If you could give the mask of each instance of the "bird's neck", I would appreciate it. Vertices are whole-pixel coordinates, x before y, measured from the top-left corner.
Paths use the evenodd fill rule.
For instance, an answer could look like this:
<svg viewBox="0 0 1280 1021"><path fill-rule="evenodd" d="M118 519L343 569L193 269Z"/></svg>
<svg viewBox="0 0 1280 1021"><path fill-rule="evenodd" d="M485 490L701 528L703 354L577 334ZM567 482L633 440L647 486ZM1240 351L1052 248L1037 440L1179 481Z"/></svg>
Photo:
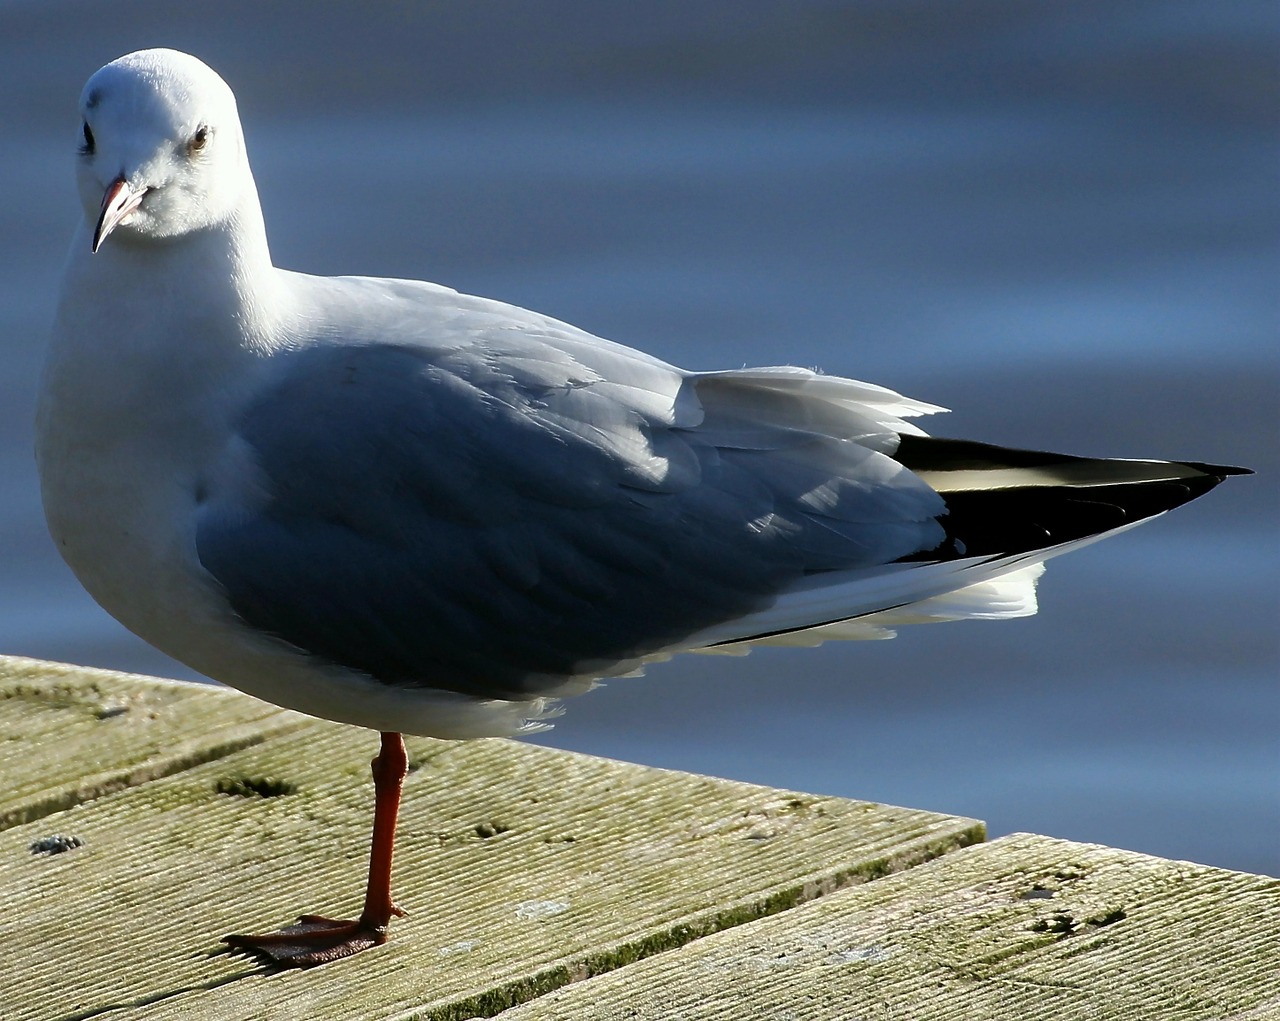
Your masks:
<svg viewBox="0 0 1280 1021"><path fill-rule="evenodd" d="M65 276L54 340L81 346L94 337L99 344L105 336L115 346L110 356L128 360L131 356L191 360L216 359L271 349L282 328L281 319L287 315L279 272L273 268L261 211L251 188L243 202L221 223L172 239L137 238L118 230L97 253L91 253L86 224L76 233ZM112 323L135 325L133 330L111 330Z"/></svg>
<svg viewBox="0 0 1280 1021"><path fill-rule="evenodd" d="M256 368L286 333L289 315L280 273L272 265L256 198L221 225L164 242L112 235L98 253L91 253L88 228L78 230L66 270L44 376L38 421L39 437L75 430L74 445L94 449L123 441L201 444L200 430L229 412L238 399L236 391L256 379Z"/></svg>

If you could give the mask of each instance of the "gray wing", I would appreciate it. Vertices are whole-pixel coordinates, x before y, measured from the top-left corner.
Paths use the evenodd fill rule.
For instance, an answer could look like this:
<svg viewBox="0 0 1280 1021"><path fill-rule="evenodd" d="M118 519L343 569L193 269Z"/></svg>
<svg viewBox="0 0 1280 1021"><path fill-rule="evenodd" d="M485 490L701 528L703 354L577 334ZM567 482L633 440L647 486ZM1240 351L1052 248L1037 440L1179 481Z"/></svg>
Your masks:
<svg viewBox="0 0 1280 1021"><path fill-rule="evenodd" d="M280 355L275 381L247 410L238 429L261 471L266 496L255 506L224 507L201 518L196 539L199 557L245 622L318 656L395 684L432 686L487 697L530 696L572 677L609 674L618 665L659 651L713 625L764 609L782 591L810 574L890 561L939 544L941 498L876 447L893 449L892 412L879 415L858 400L854 384L792 369L690 375L614 346L595 353L621 380L592 368L589 337L537 337L527 330L505 340L432 350L407 345L315 346Z"/></svg>

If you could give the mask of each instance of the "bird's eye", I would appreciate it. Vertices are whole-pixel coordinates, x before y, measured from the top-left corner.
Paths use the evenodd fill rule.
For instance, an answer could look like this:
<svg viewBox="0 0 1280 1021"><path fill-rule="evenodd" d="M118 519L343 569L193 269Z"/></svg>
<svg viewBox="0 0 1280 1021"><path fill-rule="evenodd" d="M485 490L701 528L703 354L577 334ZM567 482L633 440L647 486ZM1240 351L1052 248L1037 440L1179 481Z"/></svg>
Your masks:
<svg viewBox="0 0 1280 1021"><path fill-rule="evenodd" d="M95 149L95 141L93 133L86 120L83 124L82 134L83 136L83 142L81 148L81 152L86 155L92 154Z"/></svg>
<svg viewBox="0 0 1280 1021"><path fill-rule="evenodd" d="M193 155L199 153L205 149L208 143L211 134L210 130L207 126L201 125L195 132L188 143L188 154Z"/></svg>

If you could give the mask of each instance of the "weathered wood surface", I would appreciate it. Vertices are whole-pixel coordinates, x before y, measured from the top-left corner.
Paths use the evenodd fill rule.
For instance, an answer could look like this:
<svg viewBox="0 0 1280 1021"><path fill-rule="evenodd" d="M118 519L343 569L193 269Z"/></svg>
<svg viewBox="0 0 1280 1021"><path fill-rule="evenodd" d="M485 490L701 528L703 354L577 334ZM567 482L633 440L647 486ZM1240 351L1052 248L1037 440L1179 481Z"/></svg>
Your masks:
<svg viewBox="0 0 1280 1021"><path fill-rule="evenodd" d="M957 852L907 872L846 889L790 911L709 936L690 945L560 990L502 1014L503 1021L730 1021L828 1021L850 1019L1120 1021L1253 1021L1280 1018L1280 881L1090 845L1019 833Z"/></svg>
<svg viewBox="0 0 1280 1021"><path fill-rule="evenodd" d="M0 656L0 828L35 819L110 792L145 782L224 755L300 725L305 718L224 689L151 679L133 684L122 675L33 660Z"/></svg>
<svg viewBox="0 0 1280 1021"><path fill-rule="evenodd" d="M846 884L893 873L982 838L981 823L931 813L779 791L499 741L453 744L413 738L396 872L396 897L411 915L396 922L388 946L313 971L276 971L221 947L221 934L277 927L302 912L355 913L360 903L372 799L367 763L377 741L370 733L299 717L214 688L0 658L0 789L7 814L0 835L0 1017L7 1021L218 1019L451 1019L488 1016L584 976L634 967L637 960L799 903ZM58 834L83 842L65 853L31 853L31 844Z"/></svg>

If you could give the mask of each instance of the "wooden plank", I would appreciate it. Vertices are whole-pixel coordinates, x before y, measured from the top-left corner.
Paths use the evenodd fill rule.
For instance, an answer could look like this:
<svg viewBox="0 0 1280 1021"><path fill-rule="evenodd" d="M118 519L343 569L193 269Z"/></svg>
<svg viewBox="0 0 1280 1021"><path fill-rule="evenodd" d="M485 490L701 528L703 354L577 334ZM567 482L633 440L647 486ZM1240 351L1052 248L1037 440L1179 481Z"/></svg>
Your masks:
<svg viewBox="0 0 1280 1021"><path fill-rule="evenodd" d="M500 1015L503 1021L611 1021L622 1018L674 1021L725 1021L744 1018L829 1021L857 1018L909 1018L913 1021L1051 1018L1055 1021L1259 1021L1280 1018L1280 880L1021 833L958 852L919 868L837 893L791 911L713 935L686 947L561 990Z"/></svg>
<svg viewBox="0 0 1280 1021"><path fill-rule="evenodd" d="M32 820L116 790L163 776L224 755L300 725L304 717L224 689L0 655L0 829Z"/></svg>
<svg viewBox="0 0 1280 1021"><path fill-rule="evenodd" d="M6 962L0 1014L6 1021L69 1021L108 1015L115 1021L272 1018L462 1018L488 1015L578 978L611 969L794 904L850 882L887 874L982 838L981 823L936 814L787 792L641 767L504 741L452 743L413 738L396 873L396 897L411 915L396 922L388 946L312 971L277 972L220 947L220 934L280 926L301 912L354 913L359 907L372 799L367 762L377 743L369 732L308 720L251 747L0 832L0 958ZM238 727L247 699L197 686L158 685L154 698L181 693L196 734L215 734L221 720ZM56 831L84 842L64 854L31 854L31 843ZM96 699L139 686L96 673L85 675ZM86 699L67 691L62 712L72 730L84 726ZM9 758L0 783L24 776L23 762ZM21 731L30 711L20 700L9 733ZM44 741L65 749L56 729L45 720Z"/></svg>

